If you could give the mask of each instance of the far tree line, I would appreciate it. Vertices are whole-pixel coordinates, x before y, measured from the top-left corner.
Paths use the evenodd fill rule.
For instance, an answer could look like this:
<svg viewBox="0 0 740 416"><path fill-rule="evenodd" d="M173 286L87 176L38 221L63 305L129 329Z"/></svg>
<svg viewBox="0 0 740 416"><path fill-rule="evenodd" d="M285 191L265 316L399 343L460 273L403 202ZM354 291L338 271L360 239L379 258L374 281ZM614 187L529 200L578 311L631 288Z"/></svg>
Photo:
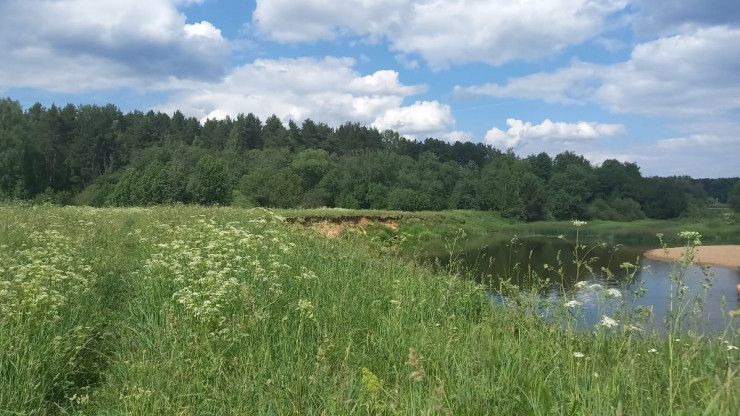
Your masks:
<svg viewBox="0 0 740 416"><path fill-rule="evenodd" d="M552 156L545 153L524 157L480 143L450 143L432 138L421 141L408 140L391 130L382 131L351 122L335 127L308 119L299 124L291 120L286 125L274 114L263 121L253 114L202 122L176 111L172 116L158 111L124 113L114 105L44 106L38 103L25 110L17 101L0 99L0 198L96 206L140 206L175 203L279 207L335 207L403 210L407 211L456 209L497 210L505 217L519 220L574 219L634 220L647 217L661 219L701 215L712 203L727 203L740 212L740 178L698 179L687 177L643 177L637 164L610 159L597 166L571 151Z"/></svg>

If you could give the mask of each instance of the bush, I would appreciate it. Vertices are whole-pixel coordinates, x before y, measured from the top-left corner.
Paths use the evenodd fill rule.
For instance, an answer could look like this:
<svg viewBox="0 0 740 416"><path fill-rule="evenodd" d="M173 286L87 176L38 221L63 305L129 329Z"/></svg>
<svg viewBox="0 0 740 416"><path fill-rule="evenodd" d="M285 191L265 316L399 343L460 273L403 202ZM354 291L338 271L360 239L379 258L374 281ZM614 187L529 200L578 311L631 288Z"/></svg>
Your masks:
<svg viewBox="0 0 740 416"><path fill-rule="evenodd" d="M736 212L740 212L740 181L737 181L731 190L728 197L728 203L731 209Z"/></svg>
<svg viewBox="0 0 740 416"><path fill-rule="evenodd" d="M232 192L226 167L223 161L210 156L205 156L198 161L195 170L190 176L187 186L187 191L190 202L209 205L212 204L218 204L227 205L231 202Z"/></svg>
<svg viewBox="0 0 740 416"><path fill-rule="evenodd" d="M608 202L600 198L598 198L591 203L587 209L587 213L590 218L611 221L632 221L645 218L639 203L629 198L616 198Z"/></svg>

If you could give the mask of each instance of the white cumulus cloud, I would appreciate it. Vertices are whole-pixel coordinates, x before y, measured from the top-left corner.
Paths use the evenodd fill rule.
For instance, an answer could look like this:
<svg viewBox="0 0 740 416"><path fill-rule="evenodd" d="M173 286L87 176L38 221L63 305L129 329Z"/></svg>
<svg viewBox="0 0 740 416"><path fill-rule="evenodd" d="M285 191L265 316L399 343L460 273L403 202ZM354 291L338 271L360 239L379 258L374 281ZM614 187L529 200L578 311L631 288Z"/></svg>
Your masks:
<svg viewBox="0 0 740 416"><path fill-rule="evenodd" d="M184 29L186 36L193 38L198 37L210 39L214 40L218 42L222 40L221 31L208 21L203 21L193 24L185 24Z"/></svg>
<svg viewBox="0 0 740 416"><path fill-rule="evenodd" d="M486 143L501 149L538 145L533 142L549 142L549 146L556 142L566 147L570 145L577 145L585 140L589 140L618 135L625 133L625 126L620 124L606 124L580 121L576 123L556 122L546 119L540 124L535 125L515 119L507 119L506 123L509 128L505 131L495 127L487 132L485 138Z"/></svg>
<svg viewBox="0 0 740 416"><path fill-rule="evenodd" d="M0 50L4 53L0 64L0 88L17 87L39 88L51 91L78 92L87 90L126 87L145 89L172 79L213 79L223 75L223 63L230 47L229 42L222 37L220 30L207 21L187 25L185 15L178 11L178 5L200 2L189 0L129 0L122 2L91 0L5 0L0 3Z"/></svg>
<svg viewBox="0 0 740 416"><path fill-rule="evenodd" d="M421 139L427 138L419 136L429 135L429 136L443 132L449 127L455 123L449 106L435 101L418 101L411 105L389 109L375 120L372 125L380 130L390 129L397 131L408 138Z"/></svg>
<svg viewBox="0 0 740 416"><path fill-rule="evenodd" d="M459 131L455 130L450 132L445 133L440 136L435 138L446 141L450 143L460 142L464 143L474 141L475 137L474 133L466 131Z"/></svg>
<svg viewBox="0 0 740 416"><path fill-rule="evenodd" d="M372 42L386 40L394 50L407 54L419 54L434 67L443 68L449 65L470 62L482 62L498 65L514 60L531 60L558 52L567 46L578 44L601 33L611 15L627 6L627 0L537 0L521 1L499 0L380 0L376 1L350 0L339 2L328 0L302 0L299 5L290 0L257 0L257 7L253 16L253 24L262 35L281 42L310 42L333 39L348 35L359 36Z"/></svg>
<svg viewBox="0 0 740 416"><path fill-rule="evenodd" d="M220 82L195 82L183 85L181 90L166 104L161 106L159 110L171 112L177 109L200 119L217 118L252 112L263 119L273 114L285 121L292 119L299 122L307 118L337 126L348 121L374 126L379 129L393 129L404 135L411 136L445 132L455 124L449 106L433 101L422 101L403 106L404 98L426 91L426 85L406 85L400 82L397 71L381 70L365 76L354 69L355 60L348 58L327 57L320 58L299 58L262 59L237 67Z"/></svg>
<svg viewBox="0 0 740 416"><path fill-rule="evenodd" d="M553 103L596 103L614 112L665 116L708 115L740 109L740 54L730 53L740 42L740 29L721 26L696 30L689 33L663 38L637 45L633 50L630 61L608 65L604 65L573 61L570 66L548 73L537 73L511 79L505 84L489 84L467 87L455 87L457 95L487 95L495 97L541 99Z"/></svg>

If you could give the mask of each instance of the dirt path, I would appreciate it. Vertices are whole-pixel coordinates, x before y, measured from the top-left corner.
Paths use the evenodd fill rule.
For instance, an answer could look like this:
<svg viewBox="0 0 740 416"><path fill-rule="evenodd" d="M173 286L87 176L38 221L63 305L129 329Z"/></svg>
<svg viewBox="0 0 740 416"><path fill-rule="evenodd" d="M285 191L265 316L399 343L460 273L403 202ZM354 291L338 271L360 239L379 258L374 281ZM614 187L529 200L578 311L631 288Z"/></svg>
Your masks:
<svg viewBox="0 0 740 416"><path fill-rule="evenodd" d="M693 263L699 265L713 266L733 269L740 268L740 245L718 245L716 246L701 246L696 248ZM650 250L644 253L644 256L649 259L664 261L679 261L684 254L685 248L680 247L668 248L667 252L663 249Z"/></svg>

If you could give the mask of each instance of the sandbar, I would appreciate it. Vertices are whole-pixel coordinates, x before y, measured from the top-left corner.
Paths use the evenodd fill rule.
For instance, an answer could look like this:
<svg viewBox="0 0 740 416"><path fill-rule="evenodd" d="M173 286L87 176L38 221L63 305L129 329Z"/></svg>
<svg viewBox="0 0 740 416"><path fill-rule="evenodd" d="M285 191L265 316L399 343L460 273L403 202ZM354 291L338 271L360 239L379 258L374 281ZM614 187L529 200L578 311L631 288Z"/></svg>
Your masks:
<svg viewBox="0 0 740 416"><path fill-rule="evenodd" d="M717 245L715 246L700 246L695 248L693 264L707 266L712 266L733 269L740 268L740 245ZM683 256L685 251L685 247L674 247L674 248L650 250L644 253L645 258L662 261L680 261Z"/></svg>

